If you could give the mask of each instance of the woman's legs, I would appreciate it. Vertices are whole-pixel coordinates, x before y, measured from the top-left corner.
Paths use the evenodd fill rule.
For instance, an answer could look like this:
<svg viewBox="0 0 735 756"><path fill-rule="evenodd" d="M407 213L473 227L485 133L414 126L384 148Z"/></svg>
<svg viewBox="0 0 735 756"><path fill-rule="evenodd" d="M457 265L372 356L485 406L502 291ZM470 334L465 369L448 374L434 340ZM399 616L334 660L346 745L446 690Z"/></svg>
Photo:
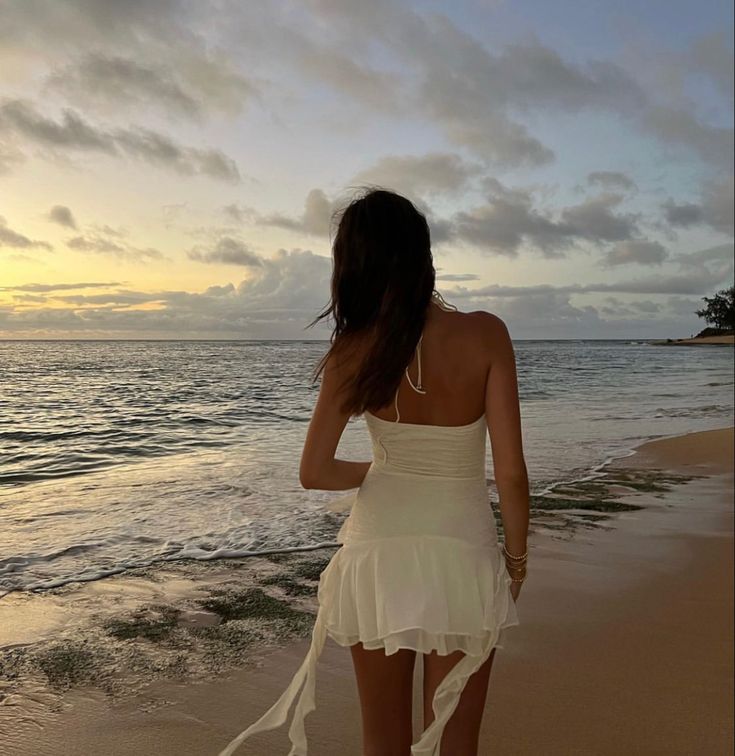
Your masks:
<svg viewBox="0 0 735 756"><path fill-rule="evenodd" d="M494 647L488 658L478 670L468 678L455 711L447 722L443 732L441 752L442 756L477 756L478 750L479 733L486 700L489 678L496 649ZM436 689L441 681L449 671L464 655L461 651L442 656L433 651L429 654L423 654L423 676L424 730L433 720L432 700Z"/></svg>
<svg viewBox="0 0 735 756"><path fill-rule="evenodd" d="M357 680L362 716L363 756L410 756L410 749L413 737L412 726L412 698L413 680L416 652L408 649L400 649L393 654L387 656L383 650L367 650L359 643L350 647Z"/></svg>

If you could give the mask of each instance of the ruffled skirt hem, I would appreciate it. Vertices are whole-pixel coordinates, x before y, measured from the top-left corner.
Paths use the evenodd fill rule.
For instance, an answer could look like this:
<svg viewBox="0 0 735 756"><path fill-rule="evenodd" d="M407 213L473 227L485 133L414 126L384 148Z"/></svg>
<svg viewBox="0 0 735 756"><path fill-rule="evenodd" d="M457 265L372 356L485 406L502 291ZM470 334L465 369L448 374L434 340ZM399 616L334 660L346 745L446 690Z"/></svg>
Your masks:
<svg viewBox="0 0 735 756"><path fill-rule="evenodd" d="M424 654L433 651L443 655L462 650L464 654L437 686L432 704L434 719L411 747L411 756L439 756L441 736L469 677L481 667L499 642L503 629L520 623L510 589L510 579L499 544L471 544L460 539L427 534L345 542L321 573L318 591L319 606L309 652L287 688L273 706L222 750L218 756L231 756L247 736L284 725L293 700L297 701L289 731L292 747L287 756L308 756L304 719L315 707L316 664L328 636L343 647L361 643L369 650L383 649L388 656L404 647Z"/></svg>
<svg viewBox="0 0 735 756"><path fill-rule="evenodd" d="M511 579L505 567L500 544L473 544L451 537L419 535L345 542L321 574L318 595L328 635L339 645L348 646L361 642L366 649L383 648L388 656L404 647L423 653L434 651L443 656L458 650L473 656L480 654L489 634L519 623L516 607L509 590Z"/></svg>

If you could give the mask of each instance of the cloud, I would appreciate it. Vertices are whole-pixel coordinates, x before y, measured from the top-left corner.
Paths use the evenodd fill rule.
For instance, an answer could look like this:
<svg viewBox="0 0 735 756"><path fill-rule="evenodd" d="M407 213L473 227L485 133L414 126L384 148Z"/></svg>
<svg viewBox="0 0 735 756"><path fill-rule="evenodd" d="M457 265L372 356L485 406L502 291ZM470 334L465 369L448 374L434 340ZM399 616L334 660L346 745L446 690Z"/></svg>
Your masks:
<svg viewBox="0 0 735 756"><path fill-rule="evenodd" d="M705 182L702 191L702 208L704 223L713 229L729 236L733 236L734 186L732 173L723 179L711 179Z"/></svg>
<svg viewBox="0 0 735 756"><path fill-rule="evenodd" d="M77 251L92 252L107 254L123 255L125 252L125 247L110 241L101 237L92 237L79 236L68 239L66 243L69 248Z"/></svg>
<svg viewBox="0 0 735 756"><path fill-rule="evenodd" d="M280 213L266 215L260 214L248 208L241 210L236 206L225 208L226 214L233 219L254 219L257 224L278 227L301 234L326 237L333 231L332 224L337 221L338 214L352 198L346 194L333 200L329 199L322 189L315 188L310 191L305 200L303 213L296 218ZM451 222L445 219L437 218L429 205L416 194L410 191L404 193L426 217L430 227L432 244L437 246L452 239L453 233ZM410 181L414 187L423 186L425 189L432 180L436 186L439 182L438 177L428 180L427 176L418 176ZM426 173L430 173L437 166L431 166ZM362 184L361 189L371 185ZM392 190L396 187L383 187ZM352 189L356 188L353 182Z"/></svg>
<svg viewBox="0 0 735 756"><path fill-rule="evenodd" d="M593 185L598 185L609 190L614 190L631 191L637 188L636 183L628 176L624 173L616 171L596 171L588 174L587 179L588 184Z"/></svg>
<svg viewBox="0 0 735 756"><path fill-rule="evenodd" d="M22 152L12 145L7 144L0 140L0 177L10 173L25 160L24 156Z"/></svg>
<svg viewBox="0 0 735 756"><path fill-rule="evenodd" d="M468 211L461 211L455 214L452 220L452 233L454 238L474 246L485 252L513 257L517 257L519 247L526 242L538 248L546 258L561 257L561 251L572 245L572 229L564 224L558 223L536 211L532 206L530 194L522 191L512 191L501 189L483 205Z"/></svg>
<svg viewBox="0 0 735 756"><path fill-rule="evenodd" d="M109 255L125 261L147 262L162 260L166 258L159 250L152 248L138 248L123 242L112 241L99 233L78 236L69 239L66 243L70 249L82 252Z"/></svg>
<svg viewBox="0 0 735 756"><path fill-rule="evenodd" d="M202 112L236 113L251 100L271 95L284 101L308 97L317 88L319 104L358 105L366 112L415 120L438 129L451 144L501 166L544 165L555 158L552 149L524 122L528 114L610 113L639 131L669 145L686 147L710 163L728 163L732 130L708 123L714 108L697 113L690 96L692 74L706 77L729 102L732 96L732 53L728 36L721 29L697 38L685 52L648 46L649 57L668 73L670 88L659 86L639 60L572 57L544 44L533 32L510 44L492 47L479 28L464 30L446 14L388 0L374 0L368 8L357 0L308 0L298 14L286 13L282 3L248 4L226 2L218 5L218 25L212 26L208 4L166 0L154 3L69 0L63 3L43 1L13 4L3 13L3 42L10 60L39 77L39 69L55 71L49 82L60 92L85 104L103 102L107 108L151 106L188 118ZM71 63L68 50L91 50Z"/></svg>
<svg viewBox="0 0 735 756"><path fill-rule="evenodd" d="M468 281L479 280L480 276L476 274L459 274L441 273L437 272L436 279L438 281L461 282Z"/></svg>
<svg viewBox="0 0 735 756"><path fill-rule="evenodd" d="M52 246L48 243L44 241L32 239L12 229L8 226L5 218L0 215L0 247L9 247L19 249L28 249L35 248L51 250Z"/></svg>
<svg viewBox="0 0 735 756"><path fill-rule="evenodd" d="M331 258L296 249L262 258L262 266L248 270L248 278L237 285L230 283L209 287L202 292L168 291L135 292L127 289L63 301L31 309L11 306L0 312L0 333L42 337L99 337L126 338L143 334L152 338L259 338L326 338L328 334L325 324L306 331L305 326L326 303L331 271ZM507 318L514 337L645 337L660 337L668 327L674 336L694 326L693 307L672 319L670 303L713 292L732 276L732 262L726 260L726 249L710 248L674 258L682 267L681 274L570 285L483 286L470 290L458 283L452 290L442 289L447 299L463 309L487 309ZM576 298L600 292L611 296L644 295L632 302L595 306L578 302ZM663 307L654 320L650 295L664 295ZM36 293L31 283L12 289ZM608 313L618 320L607 320Z"/></svg>
<svg viewBox="0 0 735 756"><path fill-rule="evenodd" d="M653 313L660 312L664 306L662 304L654 302L650 300L638 300L630 303L630 306L635 309L648 313Z"/></svg>
<svg viewBox="0 0 735 756"><path fill-rule="evenodd" d="M709 125L700 121L690 109L664 105L653 105L645 111L640 121L643 128L661 140L674 146L682 146L689 149L705 162L720 168L724 164L733 164L733 128Z"/></svg>
<svg viewBox="0 0 735 756"><path fill-rule="evenodd" d="M206 250L196 247L186 254L189 259L207 263L218 263L250 267L259 267L263 264L261 258L244 243L231 237L224 237L219 239L213 249Z"/></svg>
<svg viewBox="0 0 735 756"><path fill-rule="evenodd" d="M336 207L321 189L315 188L310 191L306 197L303 214L299 217L294 218L278 213L260 216L257 222L263 225L268 225L317 236L328 236L330 229L330 222Z"/></svg>
<svg viewBox="0 0 735 756"><path fill-rule="evenodd" d="M222 211L226 218L231 221L240 224L247 222L252 222L257 220L257 213L251 208L238 205L234 203L223 207Z"/></svg>
<svg viewBox="0 0 735 756"><path fill-rule="evenodd" d="M613 293L660 295L674 294L683 295L706 295L731 282L733 274L733 246L729 245L730 258L727 258L728 244L723 246L695 252L671 258L670 262L678 264L681 270L677 273L661 274L649 277L638 277L612 282L605 281L580 284L549 285L545 284L515 286L492 284L471 289L459 286L446 293L447 299L467 300L473 303L485 298L533 298L551 293L574 294Z"/></svg>
<svg viewBox="0 0 735 756"><path fill-rule="evenodd" d="M610 62L595 60L576 65L536 40L512 44L497 52L489 50L478 38L462 30L445 15L424 13L403 4L375 0L369 15L356 0L342 3L311 2L312 18L303 18L298 30L284 30L272 16L264 22L277 28L281 45L289 51L299 71L305 61L321 55L326 63L341 54L349 55L365 72L370 70L370 57L386 61L392 73L400 66L404 76L391 87L404 111L414 117L429 118L453 144L470 150L476 156L503 166L542 165L554 159L553 152L519 120L518 116L530 110L566 112L593 109L633 112L646 100L642 90L624 70ZM340 91L367 108L373 108L372 93L383 83L372 82L367 98L364 88L343 82ZM310 65L304 71L329 84L320 70ZM244 19L234 25L233 34L248 33ZM265 45L250 31L248 43ZM322 28L330 30L326 40ZM358 41L354 29L361 29Z"/></svg>
<svg viewBox="0 0 735 756"><path fill-rule="evenodd" d="M684 266L697 266L706 265L709 263L719 263L732 264L735 256L735 246L731 243L726 243L688 253L680 254L675 258L677 263Z"/></svg>
<svg viewBox="0 0 735 756"><path fill-rule="evenodd" d="M660 265L668 256L668 252L660 243L641 239L624 241L614 245L606 254L605 261L608 265L617 265L633 263L644 265Z"/></svg>
<svg viewBox="0 0 735 756"><path fill-rule="evenodd" d="M703 223L703 214L701 206L697 204L687 203L677 205L674 201L669 199L661 205L665 215L666 220L673 226L686 228L693 225L697 225Z"/></svg>
<svg viewBox="0 0 735 756"><path fill-rule="evenodd" d="M723 29L704 34L693 40L689 53L687 63L695 69L707 75L722 95L732 101L734 81L733 54L730 41L733 36Z"/></svg>
<svg viewBox="0 0 735 756"><path fill-rule="evenodd" d="M60 205L55 205L50 210L48 214L48 219L59 225L75 230L77 229L77 225L71 210L68 207Z"/></svg>
<svg viewBox="0 0 735 756"><path fill-rule="evenodd" d="M572 229L575 236L593 241L598 243L604 241L618 241L630 239L637 231L638 214L625 214L615 215L612 210L624 200L623 195L607 193L587 200L581 204L563 209L561 215L563 221Z"/></svg>
<svg viewBox="0 0 735 756"><path fill-rule="evenodd" d="M7 291L17 291L47 293L47 292L73 290L92 288L103 288L119 286L120 282L91 282L69 283L32 283L15 286L0 287L0 290Z"/></svg>
<svg viewBox="0 0 735 756"><path fill-rule="evenodd" d="M92 151L114 156L125 155L167 168L182 174L202 174L221 180L232 182L239 181L239 172L235 162L219 150L191 148L180 145L166 135L142 127L120 128L107 131L91 125L75 112L67 108L63 109L61 118L57 121L40 114L32 104L26 101L6 99L0 107L0 132L12 133L26 140L55 150Z"/></svg>
<svg viewBox="0 0 735 756"><path fill-rule="evenodd" d="M231 51L223 50L212 34L204 33L211 21L211 11L204 5L177 0L159 0L153 3L106 0L67 0L60 4L52 0L38 0L33 3L13 3L3 10L1 61L4 51L19 73L27 73L35 80L46 79L44 95L51 96L60 94L84 106L103 106L110 110L131 106L161 109L172 115L190 117L213 113L236 114L259 93L254 77L242 73L233 66ZM91 51L82 55L69 62L70 52ZM226 16L229 10L226 4L219 8L220 17Z"/></svg>
<svg viewBox="0 0 735 756"><path fill-rule="evenodd" d="M126 306L144 304L161 301L147 293L125 290L119 290L116 292L93 294L55 295L52 299L70 304L83 306L88 305L117 306L124 305Z"/></svg>
<svg viewBox="0 0 735 756"><path fill-rule="evenodd" d="M127 338L144 334L152 338L190 337L225 338L326 338L328 333L324 324L306 330L306 326L325 305L331 276L331 258L308 251L279 249L273 256L261 258L262 264L249 270L247 279L239 283L208 287L204 292L122 290L106 293L56 297L50 289L45 307L0 309L0 333L39 336L98 337ZM33 284L27 284L12 290L44 294ZM145 306L155 302L155 308Z"/></svg>
<svg viewBox="0 0 735 756"><path fill-rule="evenodd" d="M733 176L729 175L723 178L713 177L707 179L701 184L699 202L678 204L670 198L661 205L666 220L671 226L685 228L702 225L707 226L720 233L732 236L734 232L734 207Z"/></svg>
<svg viewBox="0 0 735 756"><path fill-rule="evenodd" d="M45 89L63 94L67 99L84 105L91 102L102 103L108 108L118 109L124 104L136 107L154 107L172 115L202 121L206 115L219 111L230 116L237 115L248 101L257 95L257 85L233 68L226 58L215 60L205 54L176 55L176 62L143 61L138 57L93 52L50 74L45 81Z"/></svg>
<svg viewBox="0 0 735 756"><path fill-rule="evenodd" d="M484 181L489 197L485 204L468 211L460 211L453 216L451 223L453 237L490 253L516 257L522 244L526 243L538 249L547 258L563 257L564 251L576 246L582 240L599 244L630 239L637 231L638 215L617 213L613 211L623 200L623 195L605 194L591 198L577 205L562 208L557 219L534 208L531 191L519 188L508 188L496 179L490 178Z"/></svg>
<svg viewBox="0 0 735 756"><path fill-rule="evenodd" d="M481 170L480 166L467 162L458 154L437 152L420 155L390 155L382 157L371 166L355 175L348 184L357 184L380 185L398 192L415 197L438 194L452 194L465 189L469 180L476 176Z"/></svg>
<svg viewBox="0 0 735 756"><path fill-rule="evenodd" d="M198 101L184 89L171 70L163 66L152 64L145 65L119 56L108 56L97 53L85 55L82 60L53 73L47 81L48 86L74 98L112 100L117 106L121 100L127 100L132 104L153 103L172 112L189 117L200 117L201 107Z"/></svg>

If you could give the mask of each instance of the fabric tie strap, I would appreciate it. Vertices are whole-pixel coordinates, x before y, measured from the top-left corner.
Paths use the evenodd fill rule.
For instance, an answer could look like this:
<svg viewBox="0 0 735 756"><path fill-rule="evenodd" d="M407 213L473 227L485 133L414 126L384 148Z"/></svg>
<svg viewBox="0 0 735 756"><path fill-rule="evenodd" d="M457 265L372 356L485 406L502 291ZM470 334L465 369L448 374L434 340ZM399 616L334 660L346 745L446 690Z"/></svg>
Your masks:
<svg viewBox="0 0 735 756"><path fill-rule="evenodd" d="M237 736L221 752L217 756L231 756L247 738L256 733L278 728L286 722L288 711L303 685L303 689L300 694L294 712L289 732L289 737L292 744L288 756L307 756L307 742L305 730L305 717L316 708L315 695L317 661L322 652L326 638L326 629L324 624L322 608L320 607L313 627L310 648L304 660L289 685L272 707L268 710L255 722Z"/></svg>

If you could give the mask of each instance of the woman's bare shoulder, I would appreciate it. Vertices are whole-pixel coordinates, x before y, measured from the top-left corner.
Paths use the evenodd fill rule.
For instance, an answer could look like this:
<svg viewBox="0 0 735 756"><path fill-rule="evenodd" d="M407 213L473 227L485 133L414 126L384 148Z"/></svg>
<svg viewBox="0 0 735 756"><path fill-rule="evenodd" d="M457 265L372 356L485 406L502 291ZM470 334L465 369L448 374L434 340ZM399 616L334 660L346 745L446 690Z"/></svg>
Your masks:
<svg viewBox="0 0 735 756"><path fill-rule="evenodd" d="M462 314L466 315L469 330L471 330L474 336L484 343L492 344L509 339L509 333L508 328L504 320L496 314L485 310L476 310Z"/></svg>

